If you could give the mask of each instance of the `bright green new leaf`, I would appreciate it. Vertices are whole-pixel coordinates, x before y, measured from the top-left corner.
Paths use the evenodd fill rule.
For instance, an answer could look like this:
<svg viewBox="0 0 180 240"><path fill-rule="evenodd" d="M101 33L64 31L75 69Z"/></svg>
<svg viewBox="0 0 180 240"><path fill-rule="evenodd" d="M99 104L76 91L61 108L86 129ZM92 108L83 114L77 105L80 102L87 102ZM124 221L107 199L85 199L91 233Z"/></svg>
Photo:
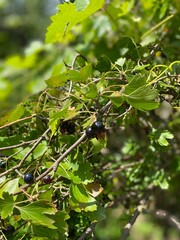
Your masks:
<svg viewBox="0 0 180 240"><path fill-rule="evenodd" d="M165 130L165 131L161 133L159 137L158 142L161 146L168 146L169 145L169 141L168 143L167 139L173 139L174 138L173 133L172 135L169 131Z"/></svg>
<svg viewBox="0 0 180 240"><path fill-rule="evenodd" d="M4 219L9 216L12 216L13 211L15 204L14 199L13 201L13 196L11 196L7 193L4 193L3 195L3 199L0 199L0 215L2 219Z"/></svg>
<svg viewBox="0 0 180 240"><path fill-rule="evenodd" d="M46 37L46 43L61 41L66 33L70 31L74 25L75 26L78 23L82 21L86 18L91 15L102 7L104 3L104 0L90 0L89 5L82 11L77 11L75 4L70 4L72 3L66 4L66 3L58 5L59 12L58 12L51 18L52 22L50 26L48 27ZM78 9L80 9L80 6L78 6Z"/></svg>
<svg viewBox="0 0 180 240"><path fill-rule="evenodd" d="M174 137L172 133L171 133L167 130L163 130L159 129L157 130L153 129L155 130L150 134L150 138L156 141L156 143L157 141L159 145L163 146L167 146L169 145L169 141L168 143L167 139L173 139Z"/></svg>
<svg viewBox="0 0 180 240"><path fill-rule="evenodd" d="M39 225L41 225L52 229L56 229L57 228L53 225L54 221L50 218L45 215L47 214L54 215L56 212L57 211L55 206L52 203L48 202L41 200L43 201L37 201L32 203L25 206L16 206L16 208L20 211L22 219L30 221L34 224Z"/></svg>

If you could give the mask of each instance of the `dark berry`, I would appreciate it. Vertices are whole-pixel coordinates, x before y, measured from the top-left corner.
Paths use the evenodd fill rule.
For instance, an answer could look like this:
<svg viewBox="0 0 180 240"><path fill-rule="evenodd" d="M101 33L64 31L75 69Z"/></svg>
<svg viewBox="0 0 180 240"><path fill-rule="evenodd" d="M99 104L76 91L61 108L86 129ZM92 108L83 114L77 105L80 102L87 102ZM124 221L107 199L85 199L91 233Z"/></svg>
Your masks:
<svg viewBox="0 0 180 240"><path fill-rule="evenodd" d="M50 175L46 175L43 180L44 182L44 183L48 184L52 182L52 179Z"/></svg>
<svg viewBox="0 0 180 240"><path fill-rule="evenodd" d="M0 161L0 168L4 169L5 167L6 169L6 165L5 161L1 160Z"/></svg>
<svg viewBox="0 0 180 240"><path fill-rule="evenodd" d="M3 233L6 235L10 235L14 233L15 229L12 225L8 225L10 226L7 226L7 228L3 230Z"/></svg>
<svg viewBox="0 0 180 240"><path fill-rule="evenodd" d="M60 132L63 134L74 134L75 132L75 124L74 123L69 121L64 121L66 122L62 122L60 125Z"/></svg>
<svg viewBox="0 0 180 240"><path fill-rule="evenodd" d="M103 122L97 121L92 124L92 128L93 132L98 133L104 132L105 130L105 128L103 124L101 123Z"/></svg>
<svg viewBox="0 0 180 240"><path fill-rule="evenodd" d="M75 132L75 124L72 122L70 122L68 128L67 129L67 133L70 134L74 134Z"/></svg>
<svg viewBox="0 0 180 240"><path fill-rule="evenodd" d="M96 135L92 129L92 127L87 127L86 131L86 135L90 140L90 138L94 138Z"/></svg>
<svg viewBox="0 0 180 240"><path fill-rule="evenodd" d="M24 182L30 184L28 183L33 183L34 179L34 177L32 173L26 173L24 176Z"/></svg>

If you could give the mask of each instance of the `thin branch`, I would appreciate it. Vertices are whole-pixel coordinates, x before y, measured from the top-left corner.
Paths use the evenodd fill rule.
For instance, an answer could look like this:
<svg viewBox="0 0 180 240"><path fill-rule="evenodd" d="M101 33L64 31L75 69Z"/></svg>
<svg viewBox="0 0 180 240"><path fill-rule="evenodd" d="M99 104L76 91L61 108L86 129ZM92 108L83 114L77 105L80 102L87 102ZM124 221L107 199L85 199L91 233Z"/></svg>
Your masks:
<svg viewBox="0 0 180 240"><path fill-rule="evenodd" d="M133 225L140 214L140 211L137 209L136 209L128 224L127 223L124 229L120 238L120 240L125 240L129 235L129 233Z"/></svg>
<svg viewBox="0 0 180 240"><path fill-rule="evenodd" d="M130 220L128 224L127 223L123 231L122 232L120 239L120 240L124 240L128 237L132 227L136 221L138 217L142 211L145 207L145 204L148 198L148 194L141 202L139 206L136 209Z"/></svg>
<svg viewBox="0 0 180 240"><path fill-rule="evenodd" d="M30 119L37 116L35 115L37 114L33 114L33 115L23 118L17 120L7 124L0 127L0 131L1 130L12 125L20 122L26 120Z"/></svg>
<svg viewBox="0 0 180 240"><path fill-rule="evenodd" d="M24 146L29 145L37 141L37 139L35 139L30 141L19 143L21 144L18 144L10 146L0 148L0 151L3 151L12 149L17 148Z"/></svg>
<svg viewBox="0 0 180 240"><path fill-rule="evenodd" d="M51 171L55 169L57 169L57 167L62 160L64 160L65 157L73 150L79 145L80 145L81 142L84 141L85 137L86 139L86 133L84 133L79 139L64 152L54 163L51 167L46 170L46 171L36 178L36 181L38 181L44 177Z"/></svg>
<svg viewBox="0 0 180 240"><path fill-rule="evenodd" d="M56 170L58 165L59 165L60 162L64 160L65 157L79 145L80 145L82 141L86 138L86 133L82 133L84 134L72 145L57 159L51 167L50 167L44 172L35 179L36 182L40 180L46 176L47 174L53 170ZM16 195L24 191L24 189L28 188L30 185L31 184L26 184L24 185L23 185L19 191L13 194L14 195Z"/></svg>
<svg viewBox="0 0 180 240"><path fill-rule="evenodd" d="M149 30L143 34L141 38L142 40L147 36L156 30L160 27L165 23L175 16L175 14L173 14L164 19L159 23L157 24Z"/></svg>
<svg viewBox="0 0 180 240"><path fill-rule="evenodd" d="M82 240L86 239L87 236L94 232L95 227L97 223L93 222L85 231L77 240Z"/></svg>
<svg viewBox="0 0 180 240"><path fill-rule="evenodd" d="M0 174L0 177L4 176L15 170L20 168L23 164L25 161L34 150L39 144L45 136L50 130L49 128L41 135L43 136L39 137L35 143L31 148L26 154L23 158L19 163L19 164L15 166L10 169L9 169L6 171Z"/></svg>

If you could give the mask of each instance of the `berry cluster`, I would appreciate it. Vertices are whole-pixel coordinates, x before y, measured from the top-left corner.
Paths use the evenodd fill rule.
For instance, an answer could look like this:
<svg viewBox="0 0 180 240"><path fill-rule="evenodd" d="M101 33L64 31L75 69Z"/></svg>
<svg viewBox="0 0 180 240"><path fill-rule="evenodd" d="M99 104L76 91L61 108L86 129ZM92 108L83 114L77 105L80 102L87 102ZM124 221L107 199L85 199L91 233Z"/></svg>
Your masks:
<svg viewBox="0 0 180 240"><path fill-rule="evenodd" d="M102 122L98 121L97 121L95 122L91 125L91 126L86 129L86 136L90 139L95 137L99 139L100 138L104 138L105 128Z"/></svg>

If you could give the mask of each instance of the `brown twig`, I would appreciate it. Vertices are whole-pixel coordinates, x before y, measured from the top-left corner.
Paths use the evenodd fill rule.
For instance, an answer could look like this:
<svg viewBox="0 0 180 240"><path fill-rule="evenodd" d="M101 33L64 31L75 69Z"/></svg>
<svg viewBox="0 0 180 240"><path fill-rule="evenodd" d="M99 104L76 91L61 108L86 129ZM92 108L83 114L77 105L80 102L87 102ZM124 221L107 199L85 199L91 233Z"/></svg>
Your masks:
<svg viewBox="0 0 180 240"><path fill-rule="evenodd" d="M6 171L0 174L0 177L4 176L15 170L20 168L23 164L25 161L34 150L39 144L45 136L50 130L49 128L40 136L42 137L39 137L35 143L23 158L19 163L20 164L18 164L10 169L9 169Z"/></svg>
<svg viewBox="0 0 180 240"><path fill-rule="evenodd" d="M120 239L121 240L125 240L129 235L130 231L132 227L136 221L138 217L144 208L144 207L146 200L145 200L147 197L145 199L141 201L141 203L136 209L129 222L129 224L128 222L122 232Z"/></svg>
<svg viewBox="0 0 180 240"><path fill-rule="evenodd" d="M16 148L24 146L29 145L37 141L37 139L35 139L30 141L19 143L21 144L11 145L13 146L2 147L1 146L0 151L4 151Z"/></svg>
<svg viewBox="0 0 180 240"><path fill-rule="evenodd" d="M30 119L37 116L35 115L37 114L33 114L33 115L19 119L10 123L7 124L0 127L0 131L1 130L12 125L20 122L23 121Z"/></svg>
<svg viewBox="0 0 180 240"><path fill-rule="evenodd" d="M87 236L94 232L95 227L97 223L93 222L85 231L78 239L78 240L82 240L86 239Z"/></svg>
<svg viewBox="0 0 180 240"><path fill-rule="evenodd" d="M35 179L36 182L40 180L45 177L48 173L55 169L57 169L57 167L61 161L63 161L64 158L73 150L86 138L86 133L82 133L84 134L72 145L57 159L51 167L50 167L44 172ZM30 186L30 184L27 184L23 185L19 191L13 194L14 195L16 195L22 192L22 191Z"/></svg>

